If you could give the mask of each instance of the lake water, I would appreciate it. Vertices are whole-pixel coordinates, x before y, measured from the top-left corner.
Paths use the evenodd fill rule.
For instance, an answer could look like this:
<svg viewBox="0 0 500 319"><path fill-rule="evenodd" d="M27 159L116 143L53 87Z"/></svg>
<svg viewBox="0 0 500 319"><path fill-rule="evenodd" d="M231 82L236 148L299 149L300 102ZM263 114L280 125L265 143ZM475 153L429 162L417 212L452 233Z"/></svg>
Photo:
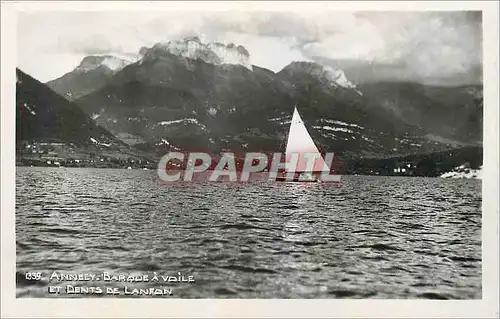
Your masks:
<svg viewBox="0 0 500 319"><path fill-rule="evenodd" d="M120 297L135 297L134 288L162 288L172 296L146 295L142 297L179 298L376 298L481 299L481 182L477 180L455 180L432 178L343 176L340 185L304 183L207 183L158 186L155 171L107 169L16 167L17 297L109 297L105 288L116 288ZM62 273L84 273L96 275L96 281L66 281L48 280L54 271ZM158 276L158 281L128 282L111 281L102 273ZM74 293L77 286L102 288L103 294L94 289L94 294ZM42 272L41 280L26 280L26 272ZM177 282L163 282L162 275L176 278ZM60 286L60 293L49 294L50 287Z"/></svg>

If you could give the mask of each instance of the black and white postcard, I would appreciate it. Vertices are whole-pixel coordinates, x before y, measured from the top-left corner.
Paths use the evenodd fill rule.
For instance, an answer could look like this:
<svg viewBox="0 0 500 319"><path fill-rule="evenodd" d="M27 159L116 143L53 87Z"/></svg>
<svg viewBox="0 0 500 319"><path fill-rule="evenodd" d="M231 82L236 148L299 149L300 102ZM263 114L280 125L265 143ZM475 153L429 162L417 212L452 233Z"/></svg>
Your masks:
<svg viewBox="0 0 500 319"><path fill-rule="evenodd" d="M463 316L498 316L498 2L253 2L39 2L2 2L2 307L6 316L144 316L259 316L265 313L283 316Z"/></svg>

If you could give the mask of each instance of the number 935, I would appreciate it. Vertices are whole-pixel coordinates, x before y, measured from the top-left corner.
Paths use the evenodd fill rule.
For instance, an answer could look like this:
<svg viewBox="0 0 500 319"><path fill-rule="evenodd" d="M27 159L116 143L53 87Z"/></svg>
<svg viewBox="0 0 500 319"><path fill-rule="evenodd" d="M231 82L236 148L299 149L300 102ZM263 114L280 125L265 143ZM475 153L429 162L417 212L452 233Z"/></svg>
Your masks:
<svg viewBox="0 0 500 319"><path fill-rule="evenodd" d="M25 273L25 278L28 280L41 280L42 278L42 274L39 272L29 272Z"/></svg>

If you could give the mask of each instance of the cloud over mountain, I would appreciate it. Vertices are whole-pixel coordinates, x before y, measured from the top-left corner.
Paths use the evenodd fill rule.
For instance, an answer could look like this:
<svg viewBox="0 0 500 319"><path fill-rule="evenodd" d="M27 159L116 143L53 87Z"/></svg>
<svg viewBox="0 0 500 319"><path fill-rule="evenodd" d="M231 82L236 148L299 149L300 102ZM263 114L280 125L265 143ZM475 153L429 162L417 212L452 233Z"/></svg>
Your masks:
<svg viewBox="0 0 500 319"><path fill-rule="evenodd" d="M435 82L481 82L482 54L482 21L480 12L431 12L317 12L236 11L202 12L185 11L181 12L142 12L138 14L131 12L95 12L33 13L20 15L20 29L19 46L32 48L21 53L19 59L21 64L41 79L53 78L56 71L34 61L43 59L47 62L55 60L57 55L75 56L73 64L77 64L83 56L91 54L137 54L138 48L189 36L197 36L204 42L238 43L246 47L252 56L252 63L277 71L294 60L331 62L346 61L356 61L363 65L371 64L388 66L395 80L402 79ZM36 51L38 59L32 58ZM43 34L53 34L49 38Z"/></svg>

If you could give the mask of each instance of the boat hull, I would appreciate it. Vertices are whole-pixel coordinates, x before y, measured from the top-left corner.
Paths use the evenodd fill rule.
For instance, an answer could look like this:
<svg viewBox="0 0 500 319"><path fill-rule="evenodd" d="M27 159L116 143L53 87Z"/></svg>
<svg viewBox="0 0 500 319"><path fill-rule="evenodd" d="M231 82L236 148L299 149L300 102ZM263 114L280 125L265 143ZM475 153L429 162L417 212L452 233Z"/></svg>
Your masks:
<svg viewBox="0 0 500 319"><path fill-rule="evenodd" d="M291 182L310 183L317 183L321 181L315 176L312 178L306 178L301 179L300 176L301 175L296 175L292 178L294 179L289 179L285 176L277 176L275 180L275 181L282 182Z"/></svg>
<svg viewBox="0 0 500 319"><path fill-rule="evenodd" d="M319 183L319 181L317 180L295 180L297 179L292 180L288 180L285 178L278 178L274 181L279 182L290 182L307 183Z"/></svg>

